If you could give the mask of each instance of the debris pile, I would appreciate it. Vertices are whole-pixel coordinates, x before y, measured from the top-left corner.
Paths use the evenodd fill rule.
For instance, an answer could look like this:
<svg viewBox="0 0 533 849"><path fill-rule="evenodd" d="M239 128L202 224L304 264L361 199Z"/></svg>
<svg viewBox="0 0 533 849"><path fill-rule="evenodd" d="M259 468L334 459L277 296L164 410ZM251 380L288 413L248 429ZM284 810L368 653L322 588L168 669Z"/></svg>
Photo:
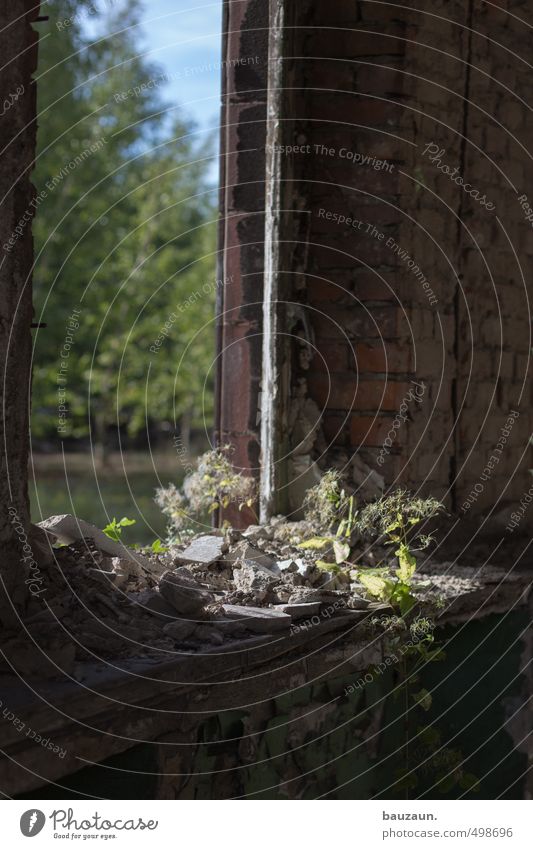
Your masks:
<svg viewBox="0 0 533 849"><path fill-rule="evenodd" d="M107 658L150 657L169 661L177 651L191 653L224 646L232 641L260 634L278 636L289 632L294 623L316 622L326 607L332 616L381 608L360 596L361 587L343 573L334 575L315 565L312 554L297 547L311 531L305 522L293 523L279 516L267 526L252 526L242 533L233 529L202 534L161 554L129 550L89 524L72 516L55 516L33 527L34 557L40 571L38 591L30 595L19 632L3 643L6 659L28 676L43 674L43 660L49 669L76 675L81 663Z"/></svg>

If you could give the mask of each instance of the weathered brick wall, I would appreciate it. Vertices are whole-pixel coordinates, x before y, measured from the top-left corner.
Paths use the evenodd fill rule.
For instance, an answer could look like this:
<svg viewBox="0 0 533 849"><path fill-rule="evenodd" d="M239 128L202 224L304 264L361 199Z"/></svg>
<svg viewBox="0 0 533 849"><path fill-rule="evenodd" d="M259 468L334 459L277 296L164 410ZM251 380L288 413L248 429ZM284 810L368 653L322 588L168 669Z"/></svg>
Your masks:
<svg viewBox="0 0 533 849"><path fill-rule="evenodd" d="M219 348L216 437L219 444L231 443L235 449L234 459L237 466L259 474L259 398L261 371L264 237L266 105L266 85L268 40L268 5L258 0L236 3L225 2L223 18L223 59L224 63L221 122L221 178L219 246L219 279L223 281L218 293L218 318ZM244 517L235 510L227 517L238 525Z"/></svg>
<svg viewBox="0 0 533 849"><path fill-rule="evenodd" d="M474 513L491 505L519 500L529 486L527 439L531 432L530 391L526 373L531 334L526 290L531 266L531 232L516 196L533 193L528 184L528 145L533 119L527 108L527 83L528 27L491 5L458 2L422 4L420 13L402 6L369 2L315 0L297 6L297 21L287 37L287 81L290 92L286 144L298 148L286 154L285 199L296 212L288 234L287 260L295 277L291 297L301 305L300 340L316 350L310 369L294 356L293 397L305 391L322 413L323 438L316 439L312 456L321 455L321 464L349 464L354 452L392 484L402 483L444 497L450 506ZM522 2L503 5L517 15L524 11ZM470 195L451 178L463 177ZM505 428L512 410L521 413Z"/></svg>
<svg viewBox="0 0 533 849"><path fill-rule="evenodd" d="M530 153L533 136L533 116L530 105L530 70L526 63L531 52L531 30L519 18L531 19L531 6L522 2L475 3L472 27L483 35L472 35L471 50L472 69L468 83L470 105L465 122L469 143L465 145L464 171L472 177L471 182L495 204L495 210L489 214L479 211L471 201L463 207L461 217L470 227L480 249L474 248L471 238L462 230L459 259L465 295L459 298L458 326L459 403L465 403L459 418L459 443L458 464L465 466L460 476L457 491L459 506L483 480L483 471L493 456L500 458L482 492L473 492L478 499L471 509L483 508L493 503L495 495L515 503L521 500L531 484L527 471L532 461L527 441L532 431L531 406L531 385L529 365L531 320L530 310L533 238L532 223L526 221L518 198L526 193L530 204L533 197L533 182ZM512 410L519 411L502 453L493 450L501 440L507 418Z"/></svg>

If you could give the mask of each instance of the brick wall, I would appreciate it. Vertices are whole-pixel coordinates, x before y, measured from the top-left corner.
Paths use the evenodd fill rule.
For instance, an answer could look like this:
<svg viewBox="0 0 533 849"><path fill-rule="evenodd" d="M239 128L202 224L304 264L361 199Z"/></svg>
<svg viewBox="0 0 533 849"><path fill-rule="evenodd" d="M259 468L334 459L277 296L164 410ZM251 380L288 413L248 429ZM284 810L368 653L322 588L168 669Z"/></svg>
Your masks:
<svg viewBox="0 0 533 849"><path fill-rule="evenodd" d="M266 110L266 83L268 40L268 7L259 0L225 3L223 18L223 59L224 63L221 121L221 180L219 244L219 278L225 282L218 291L218 342L219 346L216 439L219 444L231 443L235 449L234 459L237 466L259 475L259 401L262 341L261 333L263 288ZM233 509L226 517L239 526L247 517Z"/></svg>
<svg viewBox="0 0 533 849"><path fill-rule="evenodd" d="M527 294L533 239L517 196L533 197L527 148L533 125L533 115L521 101L527 94L527 27L503 11L521 14L523 3L501 4L501 10L484 3L421 3L421 11L373 2L312 0L298 5L286 37L287 114L283 116L286 145L298 147L283 156L284 203L294 211L285 233L284 262L291 279L288 330L293 333L292 396L286 401L302 410L302 397L315 403L316 438L302 450L308 461L352 467L357 483L366 465L382 474L387 485L403 484L444 498L450 506L471 515L492 505L518 501L529 488L530 389L526 373L531 334ZM301 429L293 429L293 460L301 456ZM462 174L470 195L451 179ZM505 428L511 411L520 413Z"/></svg>

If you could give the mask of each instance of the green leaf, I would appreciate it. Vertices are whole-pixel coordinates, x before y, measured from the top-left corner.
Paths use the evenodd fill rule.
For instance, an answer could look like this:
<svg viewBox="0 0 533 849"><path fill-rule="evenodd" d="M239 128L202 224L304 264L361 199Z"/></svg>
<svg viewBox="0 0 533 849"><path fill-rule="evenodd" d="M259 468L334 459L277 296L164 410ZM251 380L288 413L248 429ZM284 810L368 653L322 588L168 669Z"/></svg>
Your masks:
<svg viewBox="0 0 533 849"><path fill-rule="evenodd" d="M112 521L107 524L103 529L103 533L111 539L115 541L120 541L121 531L120 526L115 517L114 517Z"/></svg>
<svg viewBox="0 0 533 849"><path fill-rule="evenodd" d="M389 600L394 590L394 583L378 574L366 571L359 571L358 578L370 595L381 600Z"/></svg>
<svg viewBox="0 0 533 849"><path fill-rule="evenodd" d="M162 554L167 552L168 548L162 545L161 540L157 539L152 543L151 547L151 551L156 554Z"/></svg>
<svg viewBox="0 0 533 849"><path fill-rule="evenodd" d="M395 571L399 579L405 583L409 583L416 570L416 559L411 553L408 545L402 542L394 554L398 557L399 563L399 569Z"/></svg>
<svg viewBox="0 0 533 849"><path fill-rule="evenodd" d="M408 585L401 583L397 583L395 586L392 594L391 601L399 606L401 615L404 617L410 612L416 603L416 599L410 592Z"/></svg>
<svg viewBox="0 0 533 849"><path fill-rule="evenodd" d="M127 518L128 517L124 517L118 522L118 526L123 527L131 526L132 525L136 524L136 520Z"/></svg>
<svg viewBox="0 0 533 849"><path fill-rule="evenodd" d="M332 542L331 537L314 537L299 544L298 548L304 549L319 550L325 547Z"/></svg>
<svg viewBox="0 0 533 849"><path fill-rule="evenodd" d="M428 711L432 705L432 697L428 690L423 687L421 690L413 694L413 699L417 705L419 705L424 711Z"/></svg>
<svg viewBox="0 0 533 849"><path fill-rule="evenodd" d="M459 784L461 788L467 790L471 790L474 792L479 792L479 780L474 774L470 773L464 773L459 780Z"/></svg>
<svg viewBox="0 0 533 849"><path fill-rule="evenodd" d="M337 574L341 572L341 568L337 564L321 560L317 560L314 565L320 570L331 572L333 574Z"/></svg>

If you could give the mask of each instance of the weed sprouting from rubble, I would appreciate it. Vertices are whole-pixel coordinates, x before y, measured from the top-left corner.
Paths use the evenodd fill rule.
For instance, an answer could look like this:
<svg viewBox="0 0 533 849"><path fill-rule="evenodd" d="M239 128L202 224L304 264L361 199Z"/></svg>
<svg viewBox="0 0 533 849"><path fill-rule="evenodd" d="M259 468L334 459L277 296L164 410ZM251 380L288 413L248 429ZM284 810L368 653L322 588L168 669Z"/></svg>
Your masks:
<svg viewBox="0 0 533 849"><path fill-rule="evenodd" d="M195 471L187 476L181 489L172 484L156 491L155 501L169 521L169 537L180 536L195 520L218 509L225 509L234 504L241 510L246 507L252 511L257 498L257 485L255 479L235 469L231 461L232 447L227 445L220 448L211 450L198 457Z"/></svg>
<svg viewBox="0 0 533 849"><path fill-rule="evenodd" d="M347 498L342 483L342 475L336 470L330 470L325 472L318 484L310 489L306 494L303 504L306 520L319 532L331 531L335 525L340 523L343 514L347 508Z"/></svg>

